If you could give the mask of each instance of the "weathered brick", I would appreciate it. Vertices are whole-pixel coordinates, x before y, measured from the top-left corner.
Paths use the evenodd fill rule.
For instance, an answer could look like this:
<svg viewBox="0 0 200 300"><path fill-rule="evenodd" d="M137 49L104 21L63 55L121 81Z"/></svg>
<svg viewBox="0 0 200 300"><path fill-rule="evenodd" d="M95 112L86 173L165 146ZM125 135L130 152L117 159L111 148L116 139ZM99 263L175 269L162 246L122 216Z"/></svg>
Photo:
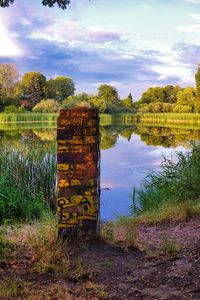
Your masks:
<svg viewBox="0 0 200 300"><path fill-rule="evenodd" d="M87 230L97 231L97 226L99 218L99 180L100 166L99 161L100 157L99 150L99 121L98 110L84 107L77 107L77 108L66 110L61 110L58 120L58 129L57 138L58 152L57 156L58 164L58 201L59 229L72 229L76 228Z"/></svg>

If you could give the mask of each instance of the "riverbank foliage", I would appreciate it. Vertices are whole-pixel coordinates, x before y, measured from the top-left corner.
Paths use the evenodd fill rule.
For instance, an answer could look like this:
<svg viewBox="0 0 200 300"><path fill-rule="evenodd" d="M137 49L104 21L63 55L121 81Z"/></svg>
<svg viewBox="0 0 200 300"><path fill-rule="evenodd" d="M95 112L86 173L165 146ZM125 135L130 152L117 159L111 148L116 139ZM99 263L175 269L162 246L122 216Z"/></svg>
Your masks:
<svg viewBox="0 0 200 300"><path fill-rule="evenodd" d="M133 213L139 214L150 213L154 213L164 211L171 206L186 206L190 203L194 205L199 203L200 195L200 144L193 144L192 150L185 153L181 152L177 152L175 158L170 159L164 158L164 160L159 171L155 171L149 174L144 181L141 189L134 193L133 211ZM139 203L135 203L136 199L138 199Z"/></svg>
<svg viewBox="0 0 200 300"><path fill-rule="evenodd" d="M50 208L54 211L56 202L56 168L55 149L40 147L38 143L35 144L34 142L28 145L24 142L24 146L19 149L13 149L8 146L1 146L0 153L0 224L7 220L15 221L29 220L42 217Z"/></svg>
<svg viewBox="0 0 200 300"><path fill-rule="evenodd" d="M21 123L27 123L48 122L48 123L57 122L58 113L50 113L52 114L46 113L31 113L25 112L27 113L0 113L0 123L16 123L14 124Z"/></svg>

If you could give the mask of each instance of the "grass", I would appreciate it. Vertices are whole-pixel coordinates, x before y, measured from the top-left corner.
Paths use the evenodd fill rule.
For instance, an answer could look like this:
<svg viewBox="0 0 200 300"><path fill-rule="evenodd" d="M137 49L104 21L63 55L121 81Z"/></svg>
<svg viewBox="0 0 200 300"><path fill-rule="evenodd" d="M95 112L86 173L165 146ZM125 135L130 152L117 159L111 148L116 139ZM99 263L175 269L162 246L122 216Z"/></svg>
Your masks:
<svg viewBox="0 0 200 300"><path fill-rule="evenodd" d="M163 252L170 256L174 258L177 258L179 254L180 250L180 245L175 241L169 238L165 237L163 240L162 249L163 247Z"/></svg>
<svg viewBox="0 0 200 300"><path fill-rule="evenodd" d="M0 123L21 123L44 122L49 122L47 123L56 122L57 120L58 114L54 113L50 114L51 113L0 113Z"/></svg>
<svg viewBox="0 0 200 300"><path fill-rule="evenodd" d="M36 218L41 218L46 211L50 208L55 210L56 200L56 168L55 149L47 148L35 142L28 144L24 143L23 147L19 149L13 149L8 146L2 146L0 150L0 223L2 223L6 220L30 220Z"/></svg>
<svg viewBox="0 0 200 300"><path fill-rule="evenodd" d="M177 152L176 155L176 159L170 159L164 158L164 160L159 171L151 172L146 178L141 189L137 191L137 195L139 199L139 206L137 207L133 206L133 212L137 214L147 212L152 212L161 210L166 208L171 205L186 204L192 201L198 205L200 194L200 144L193 144L193 147L191 151L187 153Z"/></svg>
<svg viewBox="0 0 200 300"><path fill-rule="evenodd" d="M20 299L18 298L19 296L22 300L21 296L23 295L21 294L26 294L27 297L29 293L29 283L27 282L26 281L10 279L1 283L0 284L0 299L4 300L15 299Z"/></svg>
<svg viewBox="0 0 200 300"><path fill-rule="evenodd" d="M57 221L56 217L52 214L48 212L41 222L36 221L29 225L25 225L20 228L16 230L15 238L18 243L26 245L29 249L31 254L31 259L34 264L36 271L40 273L48 273L48 272L61 274L66 275L68 274L69 261L68 252L68 248L67 241L63 242L64 241L58 239Z"/></svg>
<svg viewBox="0 0 200 300"><path fill-rule="evenodd" d="M166 124L170 125L175 124L183 124L200 125L200 114L196 113L143 113L137 113L133 118L137 123L144 124L152 123L153 124Z"/></svg>

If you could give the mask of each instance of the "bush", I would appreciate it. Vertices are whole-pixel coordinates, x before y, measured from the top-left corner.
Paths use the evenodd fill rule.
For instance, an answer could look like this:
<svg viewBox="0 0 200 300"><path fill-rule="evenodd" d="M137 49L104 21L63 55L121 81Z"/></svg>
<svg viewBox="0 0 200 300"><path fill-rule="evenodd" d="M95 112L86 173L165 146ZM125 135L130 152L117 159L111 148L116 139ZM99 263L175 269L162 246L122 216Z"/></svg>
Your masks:
<svg viewBox="0 0 200 300"><path fill-rule="evenodd" d="M53 99L49 99L45 100L41 100L38 104L36 104L32 110L33 112L38 113L54 113L59 112L60 108L61 110L61 105L56 101Z"/></svg>
<svg viewBox="0 0 200 300"><path fill-rule="evenodd" d="M189 105L183 105L185 106L181 105L176 105L173 110L174 112L181 113L192 113L193 112L193 108Z"/></svg>
<svg viewBox="0 0 200 300"><path fill-rule="evenodd" d="M4 109L4 112L7 113L17 113L18 111L17 107L14 105L8 105L10 106L6 106Z"/></svg>
<svg viewBox="0 0 200 300"><path fill-rule="evenodd" d="M26 111L25 107L22 105L18 108L18 113L25 113Z"/></svg>

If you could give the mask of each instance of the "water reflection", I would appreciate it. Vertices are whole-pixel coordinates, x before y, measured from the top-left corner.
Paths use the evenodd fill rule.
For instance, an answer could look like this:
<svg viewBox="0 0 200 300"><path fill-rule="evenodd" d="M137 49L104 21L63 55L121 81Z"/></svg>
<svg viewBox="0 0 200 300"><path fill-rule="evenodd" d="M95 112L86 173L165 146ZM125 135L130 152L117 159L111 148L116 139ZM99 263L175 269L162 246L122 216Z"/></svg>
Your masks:
<svg viewBox="0 0 200 300"><path fill-rule="evenodd" d="M137 125L125 126L101 126L101 187L110 189L102 190L101 199L101 213L102 219L113 219L120 215L128 215L131 202L132 186L140 187L144 178L149 171L157 169L163 159L162 155L172 157L175 151L187 149L190 147L190 141L200 140L200 129L180 128L173 128L153 126L141 126ZM12 148L19 148L23 145L38 147L51 147L56 145L56 129L46 128L37 128L27 129L18 129L12 130L7 128L0 131L0 143ZM55 147L53 149L55 154Z"/></svg>

